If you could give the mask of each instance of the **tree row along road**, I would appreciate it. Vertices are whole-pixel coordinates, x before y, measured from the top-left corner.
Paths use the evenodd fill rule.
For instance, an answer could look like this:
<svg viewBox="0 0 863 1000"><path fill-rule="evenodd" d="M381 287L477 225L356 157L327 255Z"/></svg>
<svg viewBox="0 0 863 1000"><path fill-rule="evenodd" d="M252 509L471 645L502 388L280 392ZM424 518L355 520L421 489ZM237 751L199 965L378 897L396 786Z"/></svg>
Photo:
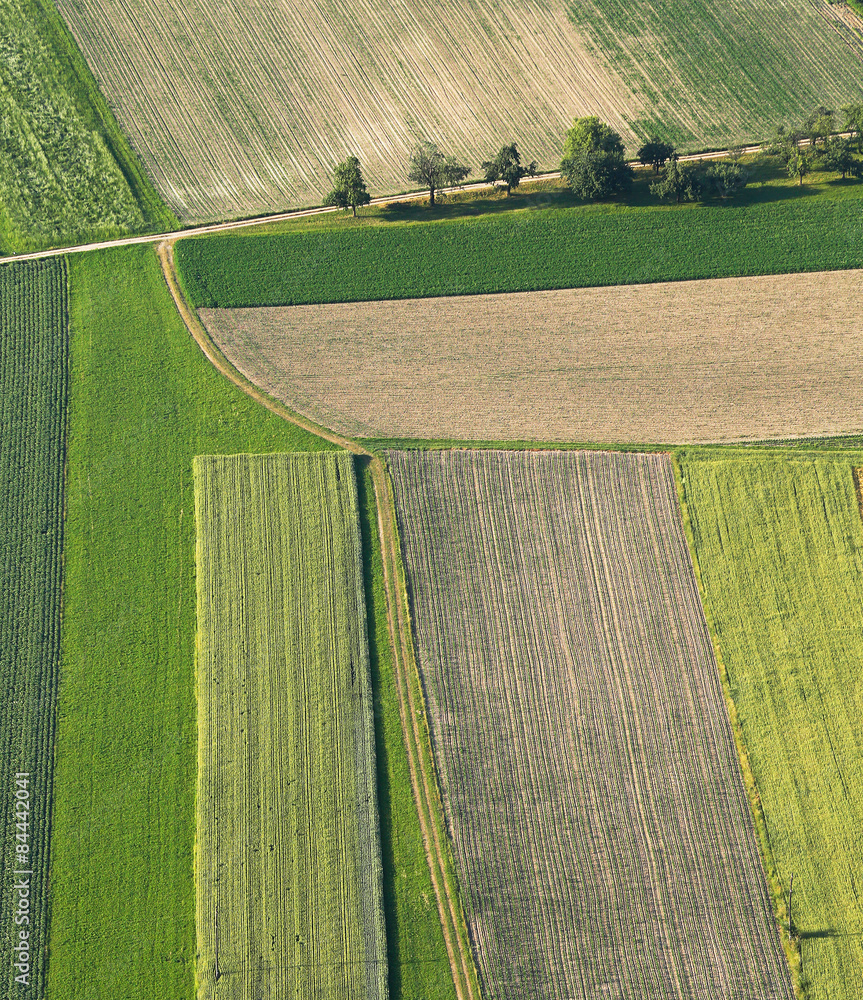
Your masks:
<svg viewBox="0 0 863 1000"><path fill-rule="evenodd" d="M72 253L132 245L158 243L163 241L219 233L293 219L297 219L342 211L336 207L320 207L288 211L271 215L183 229L175 232L127 237L60 248L49 249L0 258L0 263L47 258ZM417 201L428 197L428 192L424 190L419 192L373 198L369 204L380 205ZM437 193L443 195L461 192L487 189L494 186L483 181L464 185L437 189ZM731 155L730 149L712 152L686 155L679 158L681 162L719 159ZM523 185L559 178L561 172L549 172L522 180ZM742 147L743 154L759 152L761 144ZM809 140L803 140L801 144L806 145Z"/></svg>

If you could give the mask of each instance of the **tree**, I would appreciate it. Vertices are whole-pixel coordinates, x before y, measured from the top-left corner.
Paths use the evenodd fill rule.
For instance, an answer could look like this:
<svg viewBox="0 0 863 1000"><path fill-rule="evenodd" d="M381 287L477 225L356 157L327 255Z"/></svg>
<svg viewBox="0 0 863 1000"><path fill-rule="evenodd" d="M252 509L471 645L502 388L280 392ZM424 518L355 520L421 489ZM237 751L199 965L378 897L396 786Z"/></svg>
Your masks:
<svg viewBox="0 0 863 1000"><path fill-rule="evenodd" d="M710 166L705 175L708 182L716 194L721 198L730 198L745 187L749 178L748 172L738 163L726 161L719 161Z"/></svg>
<svg viewBox="0 0 863 1000"><path fill-rule="evenodd" d="M524 176L534 176L537 169L537 164L534 160L526 167L522 166L516 145L512 144L501 148L494 160L483 162L482 168L485 172L485 179L487 183L493 184L500 180L504 183L508 197L512 188L517 187Z"/></svg>
<svg viewBox="0 0 863 1000"><path fill-rule="evenodd" d="M787 172L790 177L798 177L800 186L803 184L803 177L811 171L811 162L810 157L807 152L799 149L795 149L790 156L786 165Z"/></svg>
<svg viewBox="0 0 863 1000"><path fill-rule="evenodd" d="M650 188L651 193L663 199L668 198L674 198L677 203L698 201L701 196L701 183L693 164L680 163L676 154L668 160L663 169L661 179L651 183Z"/></svg>
<svg viewBox="0 0 863 1000"><path fill-rule="evenodd" d="M633 171L624 159L624 147L621 137L607 125L594 116L575 119L572 128L567 132L561 168L561 172L575 194L584 199L596 199L603 198L625 191L632 182Z"/></svg>
<svg viewBox="0 0 863 1000"><path fill-rule="evenodd" d="M816 147L819 141L829 136L835 131L834 112L823 105L815 108L802 125L800 131L804 136L809 138L812 146Z"/></svg>
<svg viewBox="0 0 863 1000"><path fill-rule="evenodd" d="M847 138L835 137L828 140L821 154L821 161L826 169L840 173L843 181L849 173L853 172L857 163L852 151L851 140Z"/></svg>
<svg viewBox="0 0 863 1000"><path fill-rule="evenodd" d="M664 142L652 136L638 151L636 155L640 163L644 165L652 165L657 176L660 170L675 154L674 146Z"/></svg>
<svg viewBox="0 0 863 1000"><path fill-rule="evenodd" d="M440 188L461 184L471 171L469 167L458 162L454 157L443 154L433 142L424 141L416 146L410 158L410 167L408 178L410 182L421 184L429 189L431 206L435 205L435 191Z"/></svg>
<svg viewBox="0 0 863 1000"><path fill-rule="evenodd" d="M863 104L847 105L842 108L844 119L843 130L848 131L852 133L852 139L856 139L857 152L863 154Z"/></svg>
<svg viewBox="0 0 863 1000"><path fill-rule="evenodd" d="M334 205L343 209L352 208L354 217L357 215L357 207L367 205L371 199L363 180L358 158L350 155L346 160L335 167L334 188L324 199L324 205Z"/></svg>
<svg viewBox="0 0 863 1000"><path fill-rule="evenodd" d="M787 163L799 145L799 141L803 137L798 130L787 130L784 125L779 125L776 130L771 140L762 146L762 151L766 156L777 157L781 159L783 163Z"/></svg>

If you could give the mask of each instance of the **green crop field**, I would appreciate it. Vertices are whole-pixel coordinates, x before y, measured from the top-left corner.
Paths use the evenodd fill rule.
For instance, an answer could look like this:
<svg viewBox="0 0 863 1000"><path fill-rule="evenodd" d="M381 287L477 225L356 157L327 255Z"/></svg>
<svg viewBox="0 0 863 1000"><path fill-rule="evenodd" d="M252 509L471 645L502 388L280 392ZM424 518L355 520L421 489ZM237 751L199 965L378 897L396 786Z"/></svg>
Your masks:
<svg viewBox="0 0 863 1000"><path fill-rule="evenodd" d="M351 455L344 452L334 455L206 456L195 459L197 606L198 773L196 863L199 998L319 997L323 1000L384 1000L388 995L376 781L373 712L356 486Z"/></svg>
<svg viewBox="0 0 863 1000"><path fill-rule="evenodd" d="M793 997L791 980L773 915L719 678L683 530L669 456L574 452L389 452L416 640L435 755L462 896L486 996L522 1000L679 997Z"/></svg>
<svg viewBox="0 0 863 1000"><path fill-rule="evenodd" d="M705 603L757 785L777 875L787 894L793 874L792 921L799 938L806 996L828 1000L859 1000L863 995L863 709L863 526L855 492L854 469L863 463L861 452L815 455L761 452L734 455L684 451L680 455L684 496L690 516Z"/></svg>
<svg viewBox="0 0 863 1000"><path fill-rule="evenodd" d="M330 446L266 412L215 372L188 335L175 310L152 248L136 247L69 257L72 365L70 399L62 675L56 757L52 879L51 961L47 995L52 1000L101 1000L105 997L182 1000L194 997L195 917L193 862L196 755L194 673L195 601L195 536L192 462L195 454L311 450Z"/></svg>
<svg viewBox="0 0 863 1000"><path fill-rule="evenodd" d="M569 14L600 63L614 66L642 107L641 115L628 123L637 133L654 132L682 146L719 146L768 134L779 121L790 124L820 104L838 106L862 99L863 87L860 61L863 56L863 23L858 18L856 30L838 15L826 0L788 4L778 0L727 0L719 4L696 0L680 0L672 5L652 3L648 0L566 0Z"/></svg>
<svg viewBox="0 0 863 1000"><path fill-rule="evenodd" d="M0 254L121 235L154 227L175 228L176 220L160 201L113 118L71 36L50 0L0 0Z"/></svg>
<svg viewBox="0 0 863 1000"><path fill-rule="evenodd" d="M35 998L45 996L49 897L48 890L56 695L60 647L64 474L68 380L68 310L66 265L64 260L8 265L0 270L0 562L0 876L3 921L0 927L0 993L8 997ZM30 873L15 878L15 870Z"/></svg>
<svg viewBox="0 0 863 1000"><path fill-rule="evenodd" d="M374 225L263 235L233 235L181 240L175 253L187 290L197 306L226 307L355 301L564 288L863 267L863 228L860 224L863 183L816 190L811 187L754 187L749 204L678 206L598 206L530 209L442 222L391 224L380 218Z"/></svg>

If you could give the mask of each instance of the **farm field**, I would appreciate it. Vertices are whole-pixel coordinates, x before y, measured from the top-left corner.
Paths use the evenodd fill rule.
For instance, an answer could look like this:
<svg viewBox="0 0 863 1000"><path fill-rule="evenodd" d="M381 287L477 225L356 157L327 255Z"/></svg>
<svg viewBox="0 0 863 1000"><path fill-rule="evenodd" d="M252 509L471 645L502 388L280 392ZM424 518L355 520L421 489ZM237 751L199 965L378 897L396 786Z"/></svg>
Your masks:
<svg viewBox="0 0 863 1000"><path fill-rule="evenodd" d="M827 1000L859 1000L863 995L863 907L859 893L863 872L863 694L860 665L863 657L863 534L853 471L863 465L863 454L707 453L694 450L679 453L684 498L688 509L707 613L724 666L758 791L776 870L786 894L793 874L792 920L799 938L806 995Z"/></svg>
<svg viewBox="0 0 863 1000"><path fill-rule="evenodd" d="M595 452L389 452L419 659L434 747L463 899L486 995L497 998L724 996L792 997L792 986L770 905L730 725L682 527L671 461L668 457Z"/></svg>
<svg viewBox="0 0 863 1000"><path fill-rule="evenodd" d="M138 232L151 227L176 228L176 220L159 199L112 116L72 38L50 0L4 0L0 6L0 122L0 253L11 253Z"/></svg>
<svg viewBox="0 0 863 1000"><path fill-rule="evenodd" d="M597 205L568 208L543 208L544 195L537 196L535 208L436 222L394 223L378 216L374 224L335 228L300 226L295 230L271 235L229 235L180 240L175 257L188 294L196 306L213 308L304 304L494 293L848 269L863 267L863 231L859 222L863 198L863 184L753 188L740 205L648 206Z"/></svg>
<svg viewBox="0 0 863 1000"><path fill-rule="evenodd" d="M0 840L3 861L0 871L3 921L0 930L0 995L26 998L43 996L47 969L49 859L57 681L60 651L65 441L68 382L68 307L66 262L59 260L0 267L0 563ZM26 954L22 950L21 930L28 936ZM15 870L30 873L17 879ZM14 981L25 973L24 984Z"/></svg>
<svg viewBox="0 0 863 1000"><path fill-rule="evenodd" d="M863 432L863 332L858 305L861 278L857 270L758 278L736 278L568 290L357 303L199 311L202 321L225 355L251 381L298 412L345 433L368 438L460 439L670 443L821 436Z"/></svg>
<svg viewBox="0 0 863 1000"><path fill-rule="evenodd" d="M636 131L650 130L680 145L720 146L771 133L777 122L791 123L821 104L840 106L859 96L863 55L863 20L843 5L817 1L789 5L742 0L713 5L702 0L682 0L673 7L644 0L570 0L566 10L588 43L588 50L604 64L614 65L642 106L644 118L631 123ZM814 44L803 63L800 50Z"/></svg>
<svg viewBox="0 0 863 1000"><path fill-rule="evenodd" d="M152 248L135 247L69 257L72 373L71 377L61 685L55 775L56 798L52 844L52 919L49 1000L101 1000L105 997L182 1000L194 998L195 898L193 877L194 809L197 764L194 671L195 631L195 536L192 461L200 453L311 451L328 445L272 416L219 376L192 342L177 315Z"/></svg>
<svg viewBox="0 0 863 1000"><path fill-rule="evenodd" d="M357 154L373 192L383 194L405 190L408 154L419 138L428 137L475 167L506 143L515 141L545 169L557 166L565 130L577 114L597 113L624 134L632 152L657 122L691 148L761 137L782 120L800 118L821 102L840 105L861 99L860 53L841 23L827 19L827 3L782 4L779 0L739 0L721 13L697 0L688 0L685 13L640 3L630 20L593 2L578 7L558 0L480 1L442 7L426 0L384 6L371 0L353 0L322 7L310 2L270 2L240 11L195 0L178 11L166 0L139 0L135 3L59 0L58 6L163 198L185 224L321 203L336 162Z"/></svg>
<svg viewBox="0 0 863 1000"><path fill-rule="evenodd" d="M195 459L198 644L197 671L199 764L197 806L196 867L199 998L293 996L356 1000L383 1000L388 996L372 700L356 485L351 455L345 452L334 455L203 456Z"/></svg>

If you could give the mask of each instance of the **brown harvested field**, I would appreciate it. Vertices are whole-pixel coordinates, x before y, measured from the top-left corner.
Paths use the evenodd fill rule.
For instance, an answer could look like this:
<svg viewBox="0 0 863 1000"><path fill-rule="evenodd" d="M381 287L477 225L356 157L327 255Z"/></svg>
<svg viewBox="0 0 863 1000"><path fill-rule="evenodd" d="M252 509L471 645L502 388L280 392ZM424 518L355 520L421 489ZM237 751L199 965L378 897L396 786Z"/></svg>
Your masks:
<svg viewBox="0 0 863 1000"><path fill-rule="evenodd" d="M299 412L340 431L360 436L392 438L658 443L711 442L849 434L863 432L863 279L859 270L506 294L307 306L199 310L206 327L230 360L254 383Z"/></svg>
<svg viewBox="0 0 863 1000"><path fill-rule="evenodd" d="M58 6L121 123L161 194L183 222L200 222L319 203L329 187L335 162L357 154L374 195L405 190L408 153L420 137L430 138L474 167L511 141L544 168L557 167L565 131L576 114L597 114L621 132L633 156L640 140L658 129L687 149L721 145L768 135L779 121L800 120L818 103L840 106L862 99L861 64L854 33L840 21L825 20L826 0L789 4L783 0L728 0L720 5L688 0L665 5L644 0L468 0L461 2L353 0L259 0L251 5L164 0L57 0Z"/></svg>
<svg viewBox="0 0 863 1000"><path fill-rule="evenodd" d="M793 1000L791 982L770 905L716 664L685 539L670 456L599 452L415 451L389 453L417 651L435 756L463 903L486 997L498 1000Z"/></svg>

